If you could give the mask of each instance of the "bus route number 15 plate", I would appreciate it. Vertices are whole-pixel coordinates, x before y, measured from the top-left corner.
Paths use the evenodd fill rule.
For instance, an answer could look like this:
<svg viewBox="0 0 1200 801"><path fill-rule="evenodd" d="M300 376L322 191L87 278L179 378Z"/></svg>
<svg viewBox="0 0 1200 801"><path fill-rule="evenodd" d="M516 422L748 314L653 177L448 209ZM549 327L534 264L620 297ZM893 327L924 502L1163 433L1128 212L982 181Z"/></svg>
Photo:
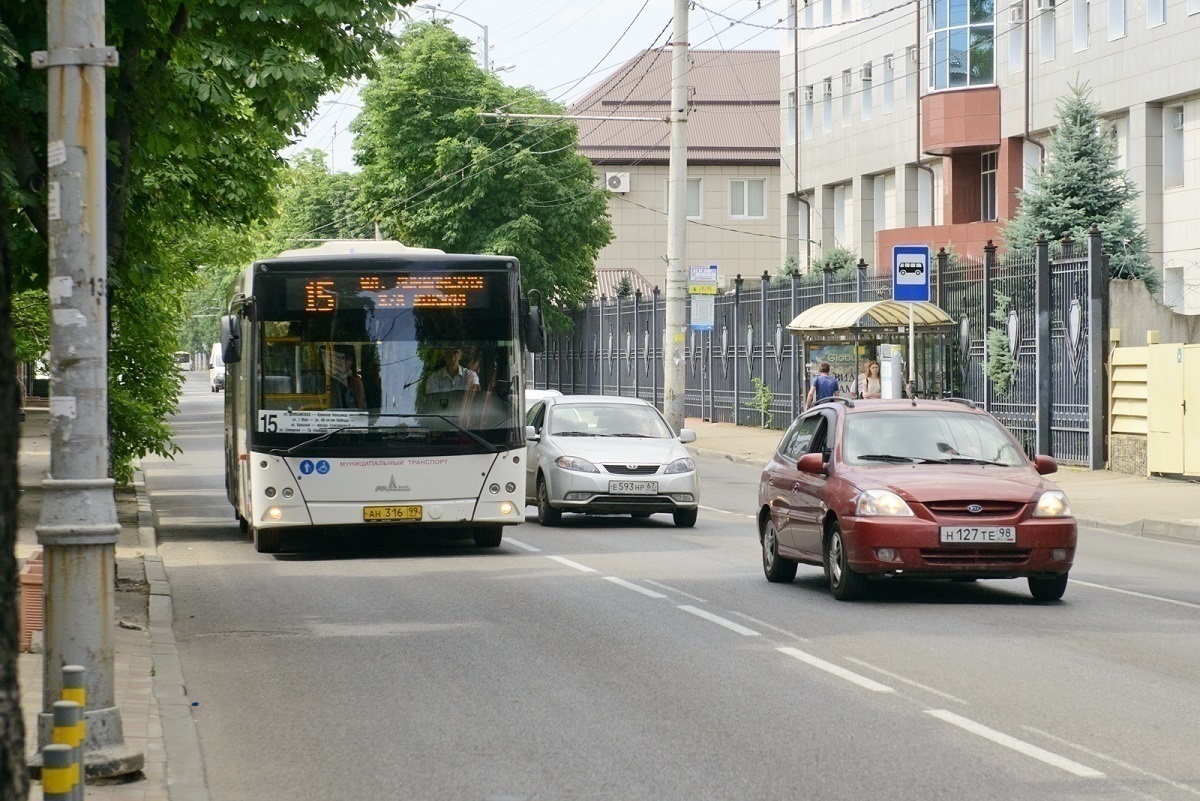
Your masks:
<svg viewBox="0 0 1200 801"><path fill-rule="evenodd" d="M364 506L363 511L363 520L369 522L418 521L422 519L422 505L408 505L406 506Z"/></svg>

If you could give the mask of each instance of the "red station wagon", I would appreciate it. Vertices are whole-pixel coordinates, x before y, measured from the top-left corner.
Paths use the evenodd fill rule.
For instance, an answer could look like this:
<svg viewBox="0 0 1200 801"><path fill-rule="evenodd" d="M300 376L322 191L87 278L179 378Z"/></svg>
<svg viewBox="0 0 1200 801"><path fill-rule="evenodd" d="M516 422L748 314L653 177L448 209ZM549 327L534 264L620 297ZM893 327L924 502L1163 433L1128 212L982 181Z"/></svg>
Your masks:
<svg viewBox="0 0 1200 801"><path fill-rule="evenodd" d="M1008 431L989 414L962 400L853 401L836 397L819 402L792 423L760 478L758 524L764 571L769 582L792 582L799 562L823 566L832 594L841 601L863 596L870 578L958 579L1026 578L1032 595L1039 600L1058 600L1064 595L1076 547L1077 527L1064 493L1042 476L1058 470L1054 458L1040 455L1031 461Z"/></svg>

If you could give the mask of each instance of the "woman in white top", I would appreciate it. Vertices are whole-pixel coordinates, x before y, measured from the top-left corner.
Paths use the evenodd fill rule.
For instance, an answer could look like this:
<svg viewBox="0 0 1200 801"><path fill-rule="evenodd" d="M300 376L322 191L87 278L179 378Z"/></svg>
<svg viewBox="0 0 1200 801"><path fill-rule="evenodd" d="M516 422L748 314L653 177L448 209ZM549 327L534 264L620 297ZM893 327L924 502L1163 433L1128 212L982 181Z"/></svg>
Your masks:
<svg viewBox="0 0 1200 801"><path fill-rule="evenodd" d="M880 364L876 361L870 361L866 363L863 374L859 374L858 383L859 397L865 399L877 399L881 398Z"/></svg>

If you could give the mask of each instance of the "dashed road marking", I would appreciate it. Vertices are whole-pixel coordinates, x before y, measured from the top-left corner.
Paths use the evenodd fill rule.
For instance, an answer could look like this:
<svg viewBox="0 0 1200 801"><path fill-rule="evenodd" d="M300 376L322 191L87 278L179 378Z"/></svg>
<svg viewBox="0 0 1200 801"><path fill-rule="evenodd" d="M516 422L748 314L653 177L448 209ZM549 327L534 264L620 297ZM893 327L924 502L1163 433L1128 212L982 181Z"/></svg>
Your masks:
<svg viewBox="0 0 1200 801"><path fill-rule="evenodd" d="M891 693L896 692L893 688L841 667L795 648L789 647L781 647L776 650L798 660L869 690L874 692Z"/></svg>
<svg viewBox="0 0 1200 801"><path fill-rule="evenodd" d="M1200 609L1200 604L1157 596L1139 592L1121 589L1104 585L1078 580L1071 578L1070 584L1088 587L1155 601L1182 606L1193 609Z"/></svg>
<svg viewBox="0 0 1200 801"><path fill-rule="evenodd" d="M748 518L752 520L756 519L755 515L738 512L732 512L722 509L702 505L698 505L700 509L711 512L715 512L732 516Z"/></svg>
<svg viewBox="0 0 1200 801"><path fill-rule="evenodd" d="M1110 763L1129 771L1145 776L1164 783L1195 796L1200 796L1200 789L1175 781L1169 778L1138 767L1124 761L1093 750L1065 739L1028 725L1023 725L1022 728L1033 733L1077 750L1090 756Z"/></svg>
<svg viewBox="0 0 1200 801"><path fill-rule="evenodd" d="M530 552L541 552L541 549L510 537L505 539L507 542L517 547Z"/></svg>
<svg viewBox="0 0 1200 801"><path fill-rule="evenodd" d="M853 657L847 656L847 660L874 671L900 682L920 689L943 698L960 704L967 705L967 701L902 676Z"/></svg>
<svg viewBox="0 0 1200 801"><path fill-rule="evenodd" d="M652 580L646 579L645 583L653 585L671 592L696 601L700 603L708 603L705 599L690 594L674 588L668 585Z"/></svg>
<svg viewBox="0 0 1200 801"><path fill-rule="evenodd" d="M547 558L582 572L587 572L592 573L597 572L595 569L570 560L560 556L550 555Z"/></svg>
<svg viewBox="0 0 1200 801"><path fill-rule="evenodd" d="M690 605L681 605L676 607L696 616L714 623L744 636L761 636L759 632L748 628L722 617Z"/></svg>
<svg viewBox="0 0 1200 801"><path fill-rule="evenodd" d="M1105 778L1105 774L1087 766L991 728L972 720L946 710L932 709L925 713L998 744L1082 778Z"/></svg>
<svg viewBox="0 0 1200 801"><path fill-rule="evenodd" d="M731 613L764 628L769 629L788 638L798 642L810 642L809 638L803 637L743 613L735 611L731 611Z"/></svg>
<svg viewBox="0 0 1200 801"><path fill-rule="evenodd" d="M605 580L622 587L633 590L651 598L666 598L667 596L661 593L649 589L632 582L613 576L607 576Z"/></svg>

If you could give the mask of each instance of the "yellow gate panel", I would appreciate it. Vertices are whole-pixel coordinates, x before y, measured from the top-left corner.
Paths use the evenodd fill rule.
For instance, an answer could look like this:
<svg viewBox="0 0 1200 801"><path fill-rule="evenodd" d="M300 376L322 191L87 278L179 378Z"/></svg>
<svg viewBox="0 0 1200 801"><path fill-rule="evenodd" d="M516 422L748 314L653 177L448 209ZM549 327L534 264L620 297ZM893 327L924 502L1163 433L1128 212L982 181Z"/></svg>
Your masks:
<svg viewBox="0 0 1200 801"><path fill-rule="evenodd" d="M1200 345L1186 345L1182 347L1183 365L1182 410L1183 424L1183 473L1187 475L1200 475Z"/></svg>
<svg viewBox="0 0 1200 801"><path fill-rule="evenodd" d="M1182 344L1148 346L1148 407L1147 467L1150 473L1182 474L1184 470L1184 426L1183 399L1184 369Z"/></svg>
<svg viewBox="0 0 1200 801"><path fill-rule="evenodd" d="M1110 360L1110 433L1146 436L1148 432L1147 418L1148 392L1148 348L1143 347L1114 348Z"/></svg>

